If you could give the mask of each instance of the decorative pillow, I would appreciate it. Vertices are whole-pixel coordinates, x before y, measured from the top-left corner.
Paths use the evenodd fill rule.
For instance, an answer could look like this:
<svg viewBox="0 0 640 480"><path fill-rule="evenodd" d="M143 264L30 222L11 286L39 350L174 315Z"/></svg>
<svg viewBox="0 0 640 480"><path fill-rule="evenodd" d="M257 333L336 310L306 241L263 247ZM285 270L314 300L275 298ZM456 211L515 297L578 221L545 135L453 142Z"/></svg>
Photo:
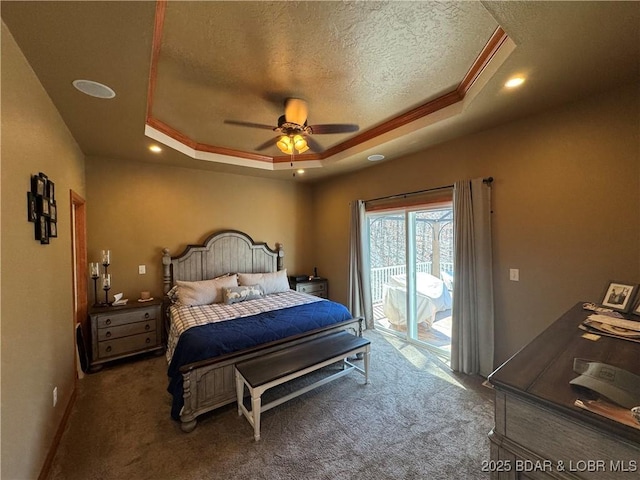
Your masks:
<svg viewBox="0 0 640 480"><path fill-rule="evenodd" d="M223 293L224 303L229 305L247 300L255 299L259 298L263 296L263 291L261 285L250 285L252 286L247 286L229 287L225 288Z"/></svg>
<svg viewBox="0 0 640 480"><path fill-rule="evenodd" d="M286 269L280 271L269 273L238 273L238 284L244 286L253 285L257 285L261 286L265 295L273 293L285 292L290 290Z"/></svg>
<svg viewBox="0 0 640 480"><path fill-rule="evenodd" d="M178 291L178 299L182 305L189 306L205 305L215 303L219 303L223 301L222 289L229 287L234 287L238 286L237 275L232 275L224 277L208 280L192 282L182 281L177 281Z"/></svg>
<svg viewBox="0 0 640 480"><path fill-rule="evenodd" d="M178 287L179 286L175 285L166 294L172 304L178 301Z"/></svg>

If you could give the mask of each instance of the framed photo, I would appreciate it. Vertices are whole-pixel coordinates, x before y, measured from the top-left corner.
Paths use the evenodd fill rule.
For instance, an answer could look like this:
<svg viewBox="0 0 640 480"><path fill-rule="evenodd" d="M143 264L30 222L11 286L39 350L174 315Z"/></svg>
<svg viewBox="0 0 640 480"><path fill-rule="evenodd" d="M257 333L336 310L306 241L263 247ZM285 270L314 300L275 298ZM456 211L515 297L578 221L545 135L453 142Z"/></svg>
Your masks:
<svg viewBox="0 0 640 480"><path fill-rule="evenodd" d="M53 201L55 197L55 183L49 180L46 185L46 196Z"/></svg>
<svg viewBox="0 0 640 480"><path fill-rule="evenodd" d="M53 219L49 219L48 225L49 237L54 238L58 237L57 232L57 224Z"/></svg>
<svg viewBox="0 0 640 480"><path fill-rule="evenodd" d="M36 221L35 235L35 239L40 241L41 244L49 244L49 238L48 223L49 223L47 218L43 216L39 216L37 223Z"/></svg>
<svg viewBox="0 0 640 480"><path fill-rule="evenodd" d="M28 221L35 223L38 218L37 205L36 196L31 192L27 192L28 216Z"/></svg>
<svg viewBox="0 0 640 480"><path fill-rule="evenodd" d="M50 215L50 204L51 206L49 199L45 197L37 196L36 199L37 197L38 214L42 216L49 217Z"/></svg>
<svg viewBox="0 0 640 480"><path fill-rule="evenodd" d="M46 180L40 175L32 175L31 180L31 189L33 194L40 196L44 196L46 192Z"/></svg>
<svg viewBox="0 0 640 480"><path fill-rule="evenodd" d="M57 205L55 201L55 184L44 173L40 172L35 175L31 175L31 191L27 192L28 221L34 223L34 239L42 244L50 244L50 238L57 238Z"/></svg>
<svg viewBox="0 0 640 480"><path fill-rule="evenodd" d="M604 293L603 299L601 303L604 307L607 307L619 312L628 312L630 308L638 286L638 284L623 282L612 281L608 285Z"/></svg>

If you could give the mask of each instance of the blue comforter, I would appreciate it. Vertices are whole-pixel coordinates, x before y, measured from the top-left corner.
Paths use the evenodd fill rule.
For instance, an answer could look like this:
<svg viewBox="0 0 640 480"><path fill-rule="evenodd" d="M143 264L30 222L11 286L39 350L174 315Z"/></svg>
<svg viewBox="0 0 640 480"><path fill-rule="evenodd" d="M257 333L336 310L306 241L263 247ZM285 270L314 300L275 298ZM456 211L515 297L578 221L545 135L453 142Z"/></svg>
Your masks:
<svg viewBox="0 0 640 480"><path fill-rule="evenodd" d="M184 404L181 367L188 364L234 352L327 326L350 319L351 315L345 306L331 301L319 301L311 303L263 313L256 315L189 328L180 336L168 369L169 383L168 390L173 397L171 414L174 419L179 419L181 409Z"/></svg>

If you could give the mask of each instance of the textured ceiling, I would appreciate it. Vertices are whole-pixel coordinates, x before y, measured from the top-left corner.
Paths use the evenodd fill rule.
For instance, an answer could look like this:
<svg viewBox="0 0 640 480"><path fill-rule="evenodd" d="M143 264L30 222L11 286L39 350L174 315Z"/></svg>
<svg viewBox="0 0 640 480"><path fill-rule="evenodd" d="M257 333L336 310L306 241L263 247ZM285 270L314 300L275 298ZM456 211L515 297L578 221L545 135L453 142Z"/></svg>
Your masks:
<svg viewBox="0 0 640 480"><path fill-rule="evenodd" d="M477 131L595 93L637 81L640 76L640 2L220 2L168 2L161 30L155 33L156 2L1 2L0 14L85 154L96 157L115 158L292 180L291 171L273 171L244 167L242 157L234 164L219 163L214 156L202 161L166 147L159 156L147 150L154 141L144 135L149 114L193 142L253 154L274 132L226 124L225 119L275 125L286 97L302 97L309 102L309 123L358 123L360 133L313 136L328 156L296 181L313 180L372 165L365 158L370 153L384 153L387 161L434 144ZM509 36L509 45L487 64L464 100L386 131L378 127L456 88L485 46L498 25ZM118 93L114 100L93 99L74 90L70 83L79 77L106 83ZM519 90L506 91L503 82L513 74L525 74L528 80ZM275 147L259 152L269 158L280 153ZM353 143L364 134L367 141ZM156 88L148 97L150 85Z"/></svg>
<svg viewBox="0 0 640 480"><path fill-rule="evenodd" d="M365 130L456 87L498 25L480 3L383 2L302 2L292 7L288 2L243 2L185 3L177 2L168 5L164 21L152 115L197 142L241 150L251 150L275 134L269 131L247 132L244 127L223 124L224 119L247 121L276 126L278 117L283 113L283 100L288 97L301 97L309 103L309 123L355 123ZM313 137L324 149L343 139L345 135L324 135ZM274 144L266 153L280 154ZM256 139L254 146L247 142L247 134Z"/></svg>

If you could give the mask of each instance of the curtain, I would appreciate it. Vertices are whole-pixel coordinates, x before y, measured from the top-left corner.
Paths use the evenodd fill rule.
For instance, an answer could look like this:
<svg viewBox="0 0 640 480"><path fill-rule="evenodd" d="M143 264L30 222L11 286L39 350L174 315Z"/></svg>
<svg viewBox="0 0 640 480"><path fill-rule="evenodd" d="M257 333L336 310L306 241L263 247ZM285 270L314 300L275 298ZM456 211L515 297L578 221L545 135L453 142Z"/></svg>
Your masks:
<svg viewBox="0 0 640 480"><path fill-rule="evenodd" d="M350 248L349 257L349 293L348 306L352 316L356 317L360 316L365 318L366 328L374 328L369 276L368 257L368 232L366 227L365 210L365 203L362 199L351 202Z"/></svg>
<svg viewBox="0 0 640 480"><path fill-rule="evenodd" d="M454 266L455 277L453 294L452 325L451 365L453 370L469 374L480 374L486 377L493 371L494 351L494 316L492 270L491 221L491 187L482 178L456 182L454 186L454 233L455 237Z"/></svg>

